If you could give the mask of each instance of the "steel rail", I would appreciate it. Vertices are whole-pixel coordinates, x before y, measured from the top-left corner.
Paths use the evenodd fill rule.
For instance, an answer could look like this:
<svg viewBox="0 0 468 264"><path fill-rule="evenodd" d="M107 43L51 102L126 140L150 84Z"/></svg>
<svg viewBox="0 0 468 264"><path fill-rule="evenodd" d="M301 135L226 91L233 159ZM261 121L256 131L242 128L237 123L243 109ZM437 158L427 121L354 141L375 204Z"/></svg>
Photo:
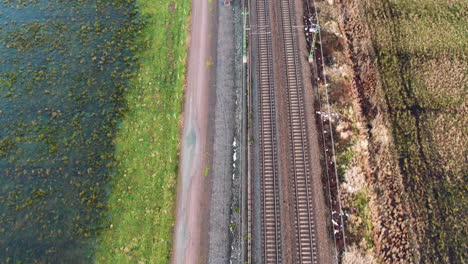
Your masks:
<svg viewBox="0 0 468 264"><path fill-rule="evenodd" d="M297 34L294 19L294 1L290 0L281 0L280 5L282 44L285 65L287 97L289 128L290 150L292 164L291 173L295 197L294 202L296 237L296 258L299 264L318 263L316 236L312 191L310 165L309 146L304 105L304 89L300 67Z"/></svg>
<svg viewBox="0 0 468 264"><path fill-rule="evenodd" d="M273 81L273 59L271 34L251 34L255 36L257 53L258 104L259 112L260 140L259 144L260 154L261 199L262 215L262 257L264 263L282 263L280 210L279 199L279 181L277 153L277 138L275 89ZM253 8L256 12L256 19L257 27L266 28L270 28L269 0L253 0L254 5Z"/></svg>

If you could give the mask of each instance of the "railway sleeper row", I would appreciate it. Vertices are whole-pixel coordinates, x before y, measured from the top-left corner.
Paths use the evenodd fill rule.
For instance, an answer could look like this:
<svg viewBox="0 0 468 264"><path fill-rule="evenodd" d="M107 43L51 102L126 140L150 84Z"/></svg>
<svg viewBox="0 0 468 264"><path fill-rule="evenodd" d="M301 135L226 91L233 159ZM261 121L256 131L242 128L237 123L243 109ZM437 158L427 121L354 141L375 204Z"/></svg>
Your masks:
<svg viewBox="0 0 468 264"><path fill-rule="evenodd" d="M267 35L258 35L258 43L259 58L258 63L259 75L259 99L261 135L260 145L261 155L261 176L262 185L261 189L262 195L262 216L263 258L266 263L281 263L281 244L279 214L278 179L276 153L276 138L275 109L274 88L271 82L273 70L271 60L272 56L271 49L271 38ZM269 26L269 17L267 12L268 8L268 1L259 1L257 20L258 26Z"/></svg>
<svg viewBox="0 0 468 264"><path fill-rule="evenodd" d="M298 234L296 246L298 257L301 263L317 263L317 255L315 242L314 223L311 213L313 209L311 206L311 197L310 184L307 180L310 174L309 169L307 140L301 87L302 89L301 76L298 70L299 61L297 51L294 45L297 43L291 21L292 15L292 8L291 1L283 0L281 3L281 8L283 27L283 47L285 52L286 72L288 93L289 116L291 125L290 130L291 147L292 151L291 155L293 160L294 168L293 174L294 176L293 185L296 191L296 200L295 205L296 217L295 222Z"/></svg>

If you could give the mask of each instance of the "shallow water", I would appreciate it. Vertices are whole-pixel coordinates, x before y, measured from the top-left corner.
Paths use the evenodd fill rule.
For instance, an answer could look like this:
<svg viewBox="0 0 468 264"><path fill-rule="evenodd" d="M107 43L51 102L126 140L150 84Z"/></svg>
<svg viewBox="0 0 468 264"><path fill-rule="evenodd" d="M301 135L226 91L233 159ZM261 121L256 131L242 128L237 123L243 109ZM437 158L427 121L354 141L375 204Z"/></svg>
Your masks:
<svg viewBox="0 0 468 264"><path fill-rule="evenodd" d="M124 109L122 94L127 85L126 77L133 67L130 49L131 42L125 41L133 38L134 25L131 15L133 7L122 0L107 1L53 0L0 0L0 263L21 261L27 263L76 263L91 262L99 225L105 221L106 188L115 166L113 159L114 147L112 143L120 115Z"/></svg>

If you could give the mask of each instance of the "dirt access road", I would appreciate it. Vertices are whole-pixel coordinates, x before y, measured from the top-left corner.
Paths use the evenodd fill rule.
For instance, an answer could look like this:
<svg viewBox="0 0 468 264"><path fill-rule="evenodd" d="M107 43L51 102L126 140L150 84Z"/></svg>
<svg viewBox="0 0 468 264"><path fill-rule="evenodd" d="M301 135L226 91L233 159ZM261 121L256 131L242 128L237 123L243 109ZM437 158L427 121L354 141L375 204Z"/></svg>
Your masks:
<svg viewBox="0 0 468 264"><path fill-rule="evenodd" d="M178 181L176 218L172 259L172 263L199 263L202 255L201 251L207 246L201 241L207 241L205 237L208 231L208 225L202 221L207 211L206 194L204 190L207 186L204 169L209 167L210 161L205 153L211 150L209 146L209 108L212 104L210 95L210 80L211 70L208 64L213 58L213 41L211 34L214 18L214 14L210 10L210 3L206 0L193 0L191 16L191 39L189 45L186 92L185 96L184 119L182 138L180 173Z"/></svg>
<svg viewBox="0 0 468 264"><path fill-rule="evenodd" d="M239 206L239 172L235 167L235 151L240 143L235 143L236 134L239 128L240 116L237 100L242 97L242 34L240 2L234 2L230 5L225 5L223 0L212 1L204 0L193 0L192 5L191 41L189 50L186 95L181 152L181 163L178 188L177 214L174 238L173 263L204 263L213 264L235 262L241 257L240 248L239 212L233 209Z"/></svg>

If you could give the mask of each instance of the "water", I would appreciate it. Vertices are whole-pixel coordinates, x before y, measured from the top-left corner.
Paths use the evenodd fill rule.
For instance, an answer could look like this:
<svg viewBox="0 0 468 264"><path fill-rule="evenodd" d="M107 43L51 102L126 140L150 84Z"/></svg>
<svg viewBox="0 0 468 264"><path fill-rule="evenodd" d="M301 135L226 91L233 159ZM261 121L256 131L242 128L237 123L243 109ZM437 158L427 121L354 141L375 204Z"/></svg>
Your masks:
<svg viewBox="0 0 468 264"><path fill-rule="evenodd" d="M33 263L76 263L91 262L97 235L106 216L106 202L108 183L115 168L113 139L124 107L123 94L128 85L127 79L132 70L131 46L136 26L132 21L133 6L122 0L107 1L65 0L11 0L0 2L0 263L16 262Z"/></svg>

